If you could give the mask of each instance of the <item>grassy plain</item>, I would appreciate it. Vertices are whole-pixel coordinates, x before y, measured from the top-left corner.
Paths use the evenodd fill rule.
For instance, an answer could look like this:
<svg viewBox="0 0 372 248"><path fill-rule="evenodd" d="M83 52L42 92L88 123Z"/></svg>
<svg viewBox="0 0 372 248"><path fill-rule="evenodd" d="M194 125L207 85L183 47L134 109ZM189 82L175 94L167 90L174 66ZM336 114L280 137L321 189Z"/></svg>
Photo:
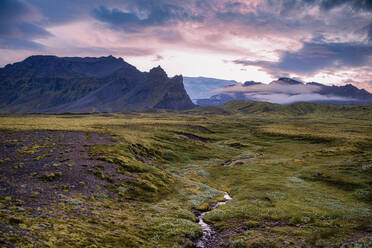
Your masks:
<svg viewBox="0 0 372 248"><path fill-rule="evenodd" d="M27 175L29 179L19 183L19 187L39 187L38 194L17 198L20 194L0 190L0 246L13 247L191 247L202 231L191 212L192 208L203 208L223 195L223 191L228 191L233 199L226 204L215 209L206 215L206 221L213 224L227 247L339 247L344 244L354 247L371 247L372 225L372 105L350 107L308 104L301 103L287 106L262 103L232 102L219 108L200 108L184 112L159 111L152 113L4 116L0 117L0 127L2 135L0 142L2 146L14 146L18 148L11 154L0 154L0 179L5 180L10 170L14 175L25 176L27 166L31 166L33 161L44 162L45 150L51 149L62 153L57 162L67 166L63 171L47 165L36 168L41 176ZM25 143L21 138L15 139L6 138L18 132L27 132L31 134L41 130L84 133L87 137L94 133L110 135L110 142L86 145L90 157L104 164L76 165L73 160L64 160L63 153L69 154L76 147L72 143L66 150L58 140L49 136L50 148L40 140ZM75 170L75 166L80 166L81 179L78 184L68 185L65 170ZM91 174L102 180L93 191L84 190L92 185ZM43 199L43 188L53 188L54 199ZM113 164L120 177L106 172L104 165ZM36 207L37 201L44 201L43 205Z"/></svg>

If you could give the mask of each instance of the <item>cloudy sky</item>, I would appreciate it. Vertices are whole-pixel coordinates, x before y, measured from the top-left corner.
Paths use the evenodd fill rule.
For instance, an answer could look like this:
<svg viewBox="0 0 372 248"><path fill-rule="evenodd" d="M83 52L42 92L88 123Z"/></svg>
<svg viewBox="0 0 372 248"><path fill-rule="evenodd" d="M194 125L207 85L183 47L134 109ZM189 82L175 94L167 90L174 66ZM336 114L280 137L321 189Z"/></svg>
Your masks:
<svg viewBox="0 0 372 248"><path fill-rule="evenodd" d="M202 76L241 81L252 80L267 83L281 76L293 77L305 81L316 81L321 83L338 84L353 83L372 92L372 0L214 0L31 0L0 0L0 66L22 60L29 55L38 54L54 54L60 56L103 56L112 55L121 57L141 70L147 70L160 64L170 75L181 74L188 76Z"/></svg>

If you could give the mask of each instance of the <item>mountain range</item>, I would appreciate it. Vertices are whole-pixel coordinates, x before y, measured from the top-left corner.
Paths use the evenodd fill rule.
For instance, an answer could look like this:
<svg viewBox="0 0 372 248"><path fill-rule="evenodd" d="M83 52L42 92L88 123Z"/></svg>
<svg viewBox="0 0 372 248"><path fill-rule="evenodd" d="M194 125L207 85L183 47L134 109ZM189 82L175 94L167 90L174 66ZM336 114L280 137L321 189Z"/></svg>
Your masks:
<svg viewBox="0 0 372 248"><path fill-rule="evenodd" d="M184 85L187 92L192 100L195 101L198 99L202 99L209 98L219 92L217 91L224 87L238 84L238 82L234 80L225 80L213 78L201 77L184 77Z"/></svg>
<svg viewBox="0 0 372 248"><path fill-rule="evenodd" d="M196 100L196 103L201 106L217 106L233 100L239 100L252 101L267 102L283 104L289 104L297 102L304 102L321 103L341 105L359 105L372 103L372 94L363 89L359 89L351 84L347 84L343 86L329 86L314 82L305 83L289 78L279 78L279 79L268 84L264 84L259 82L249 81L242 84L237 84L225 87L220 89L218 94L213 95L209 98Z"/></svg>
<svg viewBox="0 0 372 248"><path fill-rule="evenodd" d="M126 62L121 58L116 58L112 56L95 58L65 57L35 55L30 57L21 62L7 65L0 69L0 112L7 113L52 113L75 112L105 112L138 111L149 109L160 109L183 110L193 108L194 106L184 88L182 75L169 78L161 67L152 68L149 72L142 72Z"/></svg>
<svg viewBox="0 0 372 248"><path fill-rule="evenodd" d="M345 105L357 105L372 103L372 94L349 84L342 86L329 86L313 82L305 83L289 78L281 78L268 84L252 81L248 81L242 84L235 81L201 77L188 77L176 76L169 78L166 73L160 66L152 69L148 72L142 72L122 59L111 56L95 58L91 57L64 57L36 55L27 58L23 61L7 65L0 69L0 113L77 113L139 111L154 109L185 110L196 107L191 100L202 106L217 106L235 100L267 102L283 104L289 104L297 102L306 102Z"/></svg>

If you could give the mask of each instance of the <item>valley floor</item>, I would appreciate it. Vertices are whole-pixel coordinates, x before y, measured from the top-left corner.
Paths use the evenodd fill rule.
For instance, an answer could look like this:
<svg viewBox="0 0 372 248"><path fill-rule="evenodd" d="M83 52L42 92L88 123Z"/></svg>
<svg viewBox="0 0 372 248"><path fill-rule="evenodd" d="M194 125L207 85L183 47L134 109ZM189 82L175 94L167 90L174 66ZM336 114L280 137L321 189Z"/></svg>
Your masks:
<svg viewBox="0 0 372 248"><path fill-rule="evenodd" d="M228 203L212 209L203 220L212 225L217 234L209 247L372 247L372 120L368 111L357 115L332 112L320 114L266 113L234 113L211 109L203 109L184 112L168 112L120 114L1 116L0 124L0 247L194 247L202 232L193 213L210 210L213 204L223 199L224 192L229 192L232 198Z"/></svg>

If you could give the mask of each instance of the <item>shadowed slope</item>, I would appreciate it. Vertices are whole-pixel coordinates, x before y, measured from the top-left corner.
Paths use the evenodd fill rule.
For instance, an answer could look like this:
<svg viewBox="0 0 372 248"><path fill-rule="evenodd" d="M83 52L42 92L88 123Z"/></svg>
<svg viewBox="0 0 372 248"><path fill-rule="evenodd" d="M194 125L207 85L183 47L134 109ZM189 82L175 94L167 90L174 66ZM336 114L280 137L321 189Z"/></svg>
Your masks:
<svg viewBox="0 0 372 248"><path fill-rule="evenodd" d="M189 109L194 106L186 93L182 83L182 76L177 76L173 78L169 79L163 69L158 67L153 69L148 73L142 73L138 71L122 69L105 79L108 83L84 97L70 104L47 110L47 112L59 113L64 112L109 112L132 111L136 111L155 108L156 109L165 109L180 110Z"/></svg>
<svg viewBox="0 0 372 248"><path fill-rule="evenodd" d="M54 56L32 56L21 62L10 65L0 69L0 112L15 113L46 112L50 113L73 112L111 112L144 110L153 108L178 110L189 109L194 107L184 88L182 75L169 79L164 71L160 67L152 69L149 73L141 72L120 58L109 57L91 58L61 58Z"/></svg>

